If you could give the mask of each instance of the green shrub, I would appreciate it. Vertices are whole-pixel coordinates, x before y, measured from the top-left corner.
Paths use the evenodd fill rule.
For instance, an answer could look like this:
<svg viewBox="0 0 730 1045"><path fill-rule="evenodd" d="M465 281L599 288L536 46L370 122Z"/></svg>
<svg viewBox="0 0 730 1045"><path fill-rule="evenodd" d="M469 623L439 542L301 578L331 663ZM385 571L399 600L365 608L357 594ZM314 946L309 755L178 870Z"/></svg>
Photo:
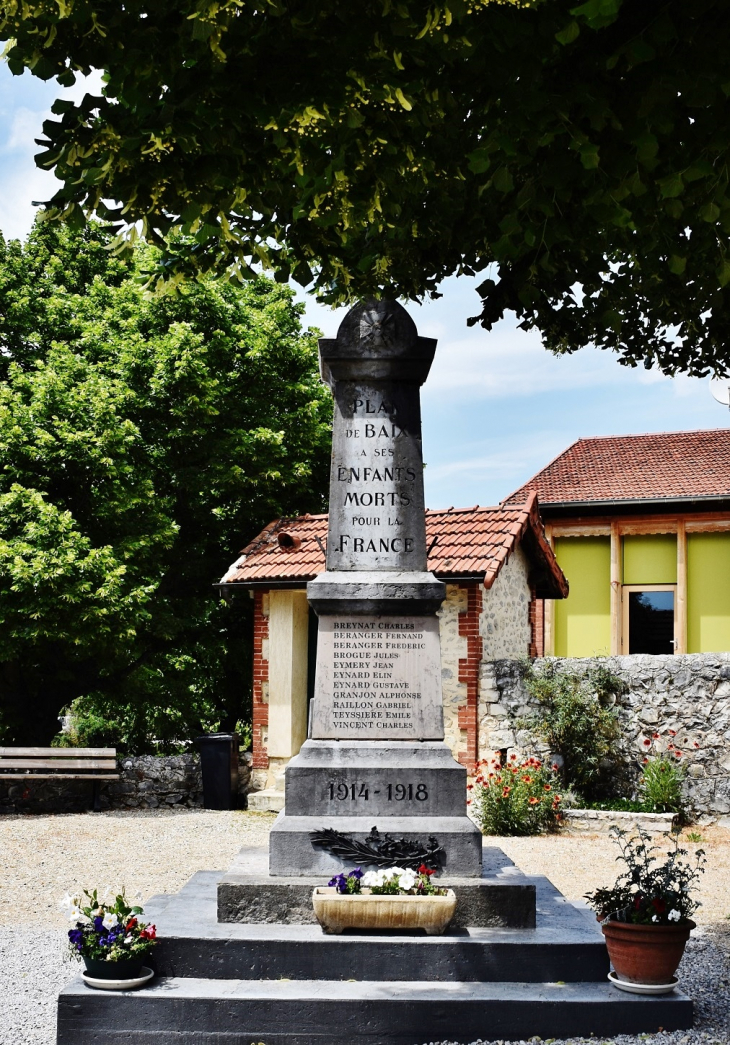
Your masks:
<svg viewBox="0 0 730 1045"><path fill-rule="evenodd" d="M104 718L93 710L85 710L78 699L66 712L69 719L68 728L54 737L51 746L62 748L123 747L123 728L122 723Z"/></svg>
<svg viewBox="0 0 730 1045"><path fill-rule="evenodd" d="M546 662L537 667L528 663L523 666L523 678L528 693L538 702L536 713L517 721L518 728L526 728L543 739L554 755L559 755L563 763L561 772L565 786L574 790L585 800L594 800L613 794L620 787L625 770L621 756L619 719L613 705L617 696L626 689L623 681L602 665L581 674L563 669L551 662Z"/></svg>
<svg viewBox="0 0 730 1045"><path fill-rule="evenodd" d="M478 771L474 785L469 785L472 795L470 802L476 820L484 834L507 836L531 835L557 827L559 822L561 797L558 792L559 778L555 767L546 766L533 756L520 763L513 754L505 765L501 765L499 754L490 760L483 760L476 765Z"/></svg>
<svg viewBox="0 0 730 1045"><path fill-rule="evenodd" d="M644 806L648 812L683 814L685 809L682 794L682 787L685 775L683 767L674 758L663 756L654 758L650 758L645 762L639 786L639 792L642 797Z"/></svg>

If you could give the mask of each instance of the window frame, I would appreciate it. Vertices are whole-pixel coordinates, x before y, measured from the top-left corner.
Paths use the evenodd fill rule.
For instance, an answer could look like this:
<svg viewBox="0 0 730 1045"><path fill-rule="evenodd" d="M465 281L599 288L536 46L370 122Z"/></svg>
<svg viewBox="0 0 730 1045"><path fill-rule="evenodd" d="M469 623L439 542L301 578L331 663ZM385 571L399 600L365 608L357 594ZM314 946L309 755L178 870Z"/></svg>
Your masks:
<svg viewBox="0 0 730 1045"><path fill-rule="evenodd" d="M635 592L668 591L674 592L673 633L673 653L667 655L675 655L678 651L679 640L678 627L678 584L621 584L621 628L620 643L621 655L629 655L629 602L628 593Z"/></svg>

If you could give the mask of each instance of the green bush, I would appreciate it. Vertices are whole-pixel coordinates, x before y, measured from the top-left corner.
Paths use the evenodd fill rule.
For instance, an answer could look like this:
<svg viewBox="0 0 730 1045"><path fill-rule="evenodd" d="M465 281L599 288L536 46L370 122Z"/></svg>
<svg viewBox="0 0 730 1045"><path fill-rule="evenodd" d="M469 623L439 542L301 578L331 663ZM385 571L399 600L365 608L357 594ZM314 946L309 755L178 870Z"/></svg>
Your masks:
<svg viewBox="0 0 730 1045"><path fill-rule="evenodd" d="M685 773L683 767L677 762L676 757L660 756L655 758L650 758L645 762L639 786L639 791L645 807L648 812L684 814L684 807L682 789Z"/></svg>
<svg viewBox="0 0 730 1045"><path fill-rule="evenodd" d="M517 721L518 727L527 728L545 741L553 754L561 756L563 783L586 800L594 800L609 796L620 788L625 770L621 756L619 719L613 705L617 696L625 690L624 682L604 666L599 666L581 674L563 669L553 662L546 662L537 667L527 662L523 668L523 678L527 691L537 702L538 708L535 714Z"/></svg>
<svg viewBox="0 0 730 1045"><path fill-rule="evenodd" d="M533 835L559 826L561 797L558 792L559 778L555 767L546 766L533 756L520 763L514 754L503 766L498 754L490 760L478 762L475 784L469 786L472 793L470 801L475 818L484 834L507 836Z"/></svg>

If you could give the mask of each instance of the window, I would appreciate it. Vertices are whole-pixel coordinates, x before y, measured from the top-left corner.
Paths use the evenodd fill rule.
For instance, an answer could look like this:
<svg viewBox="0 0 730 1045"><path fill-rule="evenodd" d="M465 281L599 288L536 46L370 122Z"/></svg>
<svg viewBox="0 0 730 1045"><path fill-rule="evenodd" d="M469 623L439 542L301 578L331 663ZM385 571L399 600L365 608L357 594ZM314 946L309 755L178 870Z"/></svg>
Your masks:
<svg viewBox="0 0 730 1045"><path fill-rule="evenodd" d="M623 607L622 652L630 654L646 654L657 655L674 653L676 647L675 624L676 617L675 613L676 589L674 585L624 585L622 593Z"/></svg>

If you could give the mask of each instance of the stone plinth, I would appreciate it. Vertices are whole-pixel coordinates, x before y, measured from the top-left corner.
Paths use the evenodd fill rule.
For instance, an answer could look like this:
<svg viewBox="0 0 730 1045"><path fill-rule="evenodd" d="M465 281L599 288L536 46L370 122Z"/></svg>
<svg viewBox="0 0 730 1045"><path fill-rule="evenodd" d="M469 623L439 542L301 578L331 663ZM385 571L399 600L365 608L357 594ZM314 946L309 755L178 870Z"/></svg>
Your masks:
<svg viewBox="0 0 730 1045"><path fill-rule="evenodd" d="M373 817L437 817L466 815L466 771L454 758L444 742L400 743L396 745L372 741L334 743L310 739L288 766L285 780L286 810L288 815L317 817L352 816L364 817L367 822ZM397 770L393 765L394 754L397 758Z"/></svg>

